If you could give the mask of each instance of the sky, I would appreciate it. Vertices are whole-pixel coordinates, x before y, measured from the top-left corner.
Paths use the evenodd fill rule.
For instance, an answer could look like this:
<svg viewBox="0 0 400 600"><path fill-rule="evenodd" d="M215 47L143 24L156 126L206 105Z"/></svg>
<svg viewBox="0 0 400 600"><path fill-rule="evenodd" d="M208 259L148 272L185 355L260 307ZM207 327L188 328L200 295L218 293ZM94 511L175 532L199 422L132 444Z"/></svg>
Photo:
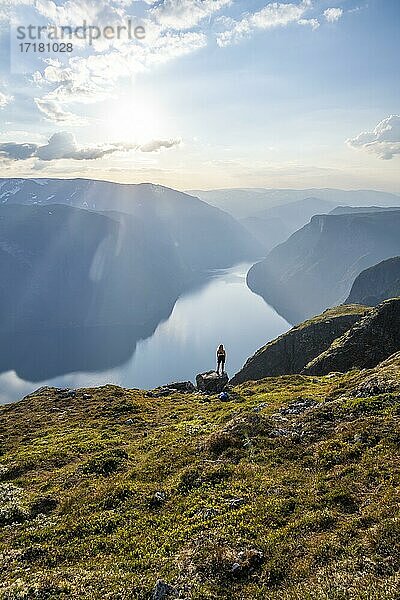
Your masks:
<svg viewBox="0 0 400 600"><path fill-rule="evenodd" d="M206 189L235 187L299 188L322 187L378 189L400 193L400 83L398 57L400 50L400 1L394 0L294 0L285 3L254 0L27 0L0 0L0 177L88 177L124 182L152 182L180 189ZM61 52L60 38L52 45L61 27L81 28L86 38L73 36L69 52ZM121 28L119 38L103 35L105 28L127 27L129 20L137 38ZM39 52L37 26L41 26L45 52ZM35 26L28 40L28 25Z"/></svg>

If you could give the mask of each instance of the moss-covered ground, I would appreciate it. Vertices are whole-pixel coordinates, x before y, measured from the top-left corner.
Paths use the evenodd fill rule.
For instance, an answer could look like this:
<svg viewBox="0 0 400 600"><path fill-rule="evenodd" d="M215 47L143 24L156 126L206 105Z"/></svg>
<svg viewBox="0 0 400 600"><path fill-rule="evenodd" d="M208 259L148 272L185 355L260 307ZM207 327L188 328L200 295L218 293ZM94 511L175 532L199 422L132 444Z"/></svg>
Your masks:
<svg viewBox="0 0 400 600"><path fill-rule="evenodd" d="M150 599L160 578L174 588L176 598L198 600L215 599L238 600L394 600L400 598L399 436L400 402L397 386L359 396L364 373L354 373L323 377L287 376L243 384L232 391L228 402L197 394L176 394L160 398L148 397L145 392L109 386L75 391L75 395L47 388L15 404L0 408L0 599ZM390 375L400 380L400 371L396 364Z"/></svg>

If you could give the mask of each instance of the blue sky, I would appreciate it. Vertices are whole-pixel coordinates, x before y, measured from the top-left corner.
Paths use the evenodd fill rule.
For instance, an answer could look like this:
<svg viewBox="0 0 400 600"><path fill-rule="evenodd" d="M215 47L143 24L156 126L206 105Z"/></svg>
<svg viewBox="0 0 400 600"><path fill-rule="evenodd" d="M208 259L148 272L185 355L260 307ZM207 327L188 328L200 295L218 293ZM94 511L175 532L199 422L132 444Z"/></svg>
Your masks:
<svg viewBox="0 0 400 600"><path fill-rule="evenodd" d="M256 187L314 187L374 188L400 192L400 83L398 57L400 49L400 3L396 0L294 0L287 2L208 0L162 0L142 2L126 0L13 0L13 9L0 8L1 63L0 76L0 164L2 176L86 176L128 182L150 181L178 188ZM78 42L71 54L20 53L12 24L42 24L80 26L83 20L101 27L125 23L129 17L146 28L146 39L140 42L124 39L108 42L103 39L92 48Z"/></svg>

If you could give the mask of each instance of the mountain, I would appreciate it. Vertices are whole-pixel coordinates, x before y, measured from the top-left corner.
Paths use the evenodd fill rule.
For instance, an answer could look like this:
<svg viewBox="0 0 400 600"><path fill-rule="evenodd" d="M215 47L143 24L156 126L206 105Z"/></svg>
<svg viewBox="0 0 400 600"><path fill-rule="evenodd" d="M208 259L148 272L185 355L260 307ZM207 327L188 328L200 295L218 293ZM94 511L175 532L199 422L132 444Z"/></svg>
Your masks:
<svg viewBox="0 0 400 600"><path fill-rule="evenodd" d="M365 269L387 258L400 254L400 210L387 212L335 215L315 215L307 225L292 235L287 241L273 249L265 260L254 265L250 270L247 278L250 289L259 294L291 323L298 323L332 306L338 305L347 298L355 278Z"/></svg>
<svg viewBox="0 0 400 600"><path fill-rule="evenodd" d="M182 260L195 269L209 269L222 268L264 255L263 250L247 231L229 215L192 196L167 188L151 184L120 184L104 181L81 179L0 179L0 203L7 205L21 204L36 205L61 204L96 211L114 211L131 215L146 225L147 230L153 229L154 244L160 234L162 238L167 235L180 251Z"/></svg>
<svg viewBox="0 0 400 600"><path fill-rule="evenodd" d="M3 283L0 290L0 372L14 371L25 380L38 381L77 371L100 371L123 364L132 356L138 341L151 335L162 320L168 318L178 297L203 281L210 270L230 266L233 262L254 259L257 245L231 217L193 198L173 195L171 202L151 200L131 206L131 214L112 211L97 212L66 205L46 204L18 204L17 191L13 202L0 205L0 278ZM28 190L24 179L22 189Z"/></svg>
<svg viewBox="0 0 400 600"><path fill-rule="evenodd" d="M230 381L233 386L247 381L298 373L314 358L328 348L334 340L342 335L364 315L368 312L367 308L357 305L347 305L330 309L308 321L297 326L259 349L253 356L248 359L243 367Z"/></svg>
<svg viewBox="0 0 400 600"><path fill-rule="evenodd" d="M0 587L3 599L162 599L166 598L232 600L256 599L315 600L329 599L358 600L394 600L398 597L400 532L398 514L399 468L400 352L371 370L357 371L332 377L294 375L247 383L233 389L227 401L197 393L169 392L161 398L150 397L146 392L109 386L72 391L44 387L19 402L0 408L0 550L1 554Z"/></svg>
<svg viewBox="0 0 400 600"><path fill-rule="evenodd" d="M400 206L400 196L385 192L373 190L360 190L320 189L316 188L299 190L293 189L270 189L256 188L249 189L191 190L189 193L200 198L206 202L227 212L239 219L251 217L256 213L269 208L310 198L316 198L323 202L330 202L335 206L341 205L368 206L372 205L393 206Z"/></svg>
<svg viewBox="0 0 400 600"><path fill-rule="evenodd" d="M8 284L2 286L0 300L1 330L22 331L56 327L108 325L142 323L158 312L159 295L160 289L169 300L180 293L191 276L190 263L186 264L170 240L168 233L159 232L155 241L153 227L139 219L121 215L121 221L97 213L61 205L37 206L10 205L0 207L0 277Z"/></svg>
<svg viewBox="0 0 400 600"><path fill-rule="evenodd" d="M329 201L321 200L317 198L306 198L304 199L274 207L255 213L255 214L240 221L264 247L268 252L277 245L283 242L293 233L308 223L312 216L319 214L329 213L335 204Z"/></svg>
<svg viewBox="0 0 400 600"><path fill-rule="evenodd" d="M349 295L346 301L346 304L356 303L374 306L386 299L400 296L400 257L394 257L381 262L360 273L354 282Z"/></svg>
<svg viewBox="0 0 400 600"><path fill-rule="evenodd" d="M0 372L15 371L25 380L36 381L75 371L95 371L116 366L128 360L134 351L138 340L151 335L161 320L168 317L178 296L193 284L195 276L190 264L186 264L171 241L167 232L159 231L156 239L152 224L128 215L102 214L60 205L43 206L3 205L0 209L0 274L3 284L0 289Z"/></svg>
<svg viewBox="0 0 400 600"><path fill-rule="evenodd" d="M360 320L356 323L342 336L335 340L330 347L314 359L303 369L302 373L320 375L335 371L345 372L355 368L369 368L373 367L394 353L400 351L400 298L395 298L386 301L371 310Z"/></svg>
<svg viewBox="0 0 400 600"><path fill-rule="evenodd" d="M379 206L337 206L328 213L330 214L336 215L343 214L368 213L380 212L385 211L392 211L399 210L399 207L393 206L389 207Z"/></svg>
<svg viewBox="0 0 400 600"><path fill-rule="evenodd" d="M259 216L256 216L238 220L262 245L266 254L272 250L276 246L286 240L293 232L291 228L282 221L279 217L263 218Z"/></svg>

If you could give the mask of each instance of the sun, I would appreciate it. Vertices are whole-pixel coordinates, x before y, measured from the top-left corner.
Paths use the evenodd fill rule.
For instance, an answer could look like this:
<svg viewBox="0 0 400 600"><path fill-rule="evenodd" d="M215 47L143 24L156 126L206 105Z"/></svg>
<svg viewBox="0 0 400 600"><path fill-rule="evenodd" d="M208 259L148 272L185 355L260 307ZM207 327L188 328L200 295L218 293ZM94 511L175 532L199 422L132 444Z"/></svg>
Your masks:
<svg viewBox="0 0 400 600"><path fill-rule="evenodd" d="M114 100L111 105L108 102L107 113L103 117L109 140L133 143L145 143L151 140L161 138L165 133L165 125L166 121L163 117L163 111L160 103L153 97L143 97L143 95L136 93L132 93L130 97L124 96Z"/></svg>

